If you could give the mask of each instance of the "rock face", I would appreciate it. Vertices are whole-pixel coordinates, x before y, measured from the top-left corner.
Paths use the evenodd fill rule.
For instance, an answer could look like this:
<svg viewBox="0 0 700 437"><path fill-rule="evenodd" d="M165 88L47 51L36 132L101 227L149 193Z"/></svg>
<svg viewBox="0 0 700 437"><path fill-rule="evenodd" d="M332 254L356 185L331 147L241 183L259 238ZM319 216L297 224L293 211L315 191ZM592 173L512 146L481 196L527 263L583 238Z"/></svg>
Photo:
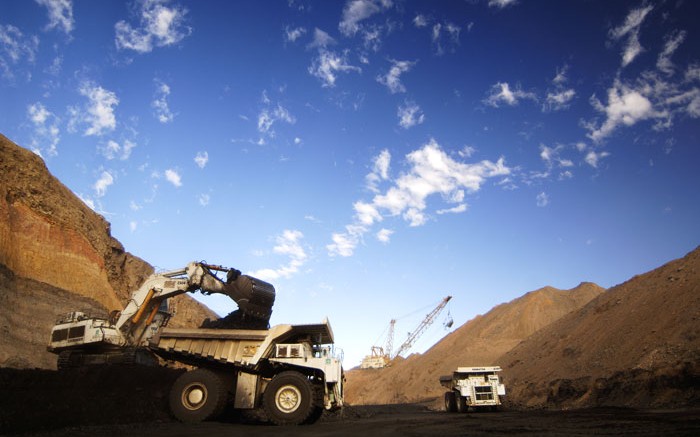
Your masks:
<svg viewBox="0 0 700 437"><path fill-rule="evenodd" d="M55 356L45 351L50 329L58 315L74 310L105 314L114 309L122 309L130 294L154 270L147 262L127 252L119 242L110 235L110 223L89 208L63 184L51 175L40 157L0 135L0 329L3 334L0 338L0 366L51 368L55 366ZM179 313L173 318L172 326L197 326L206 318L217 318L214 313L188 296L178 296L175 303Z"/></svg>
<svg viewBox="0 0 700 437"><path fill-rule="evenodd" d="M604 292L603 288L591 283L583 283L573 289L564 291L549 287L536 290L510 302L499 305L483 316L478 316L455 330L422 355L413 355L404 360L396 360L390 367L383 369L357 369L347 372L346 401L352 404L379 404L413 402L442 397L443 389L438 382L440 376L450 374L457 366L502 365L498 358L530 335L566 314L581 307L594 298Z"/></svg>
<svg viewBox="0 0 700 437"><path fill-rule="evenodd" d="M520 407L580 407L597 406L672 407L696 405L700 402L698 383L700 379L700 247L685 256L612 288L580 309L567 315L536 333L500 358L510 381L511 398Z"/></svg>

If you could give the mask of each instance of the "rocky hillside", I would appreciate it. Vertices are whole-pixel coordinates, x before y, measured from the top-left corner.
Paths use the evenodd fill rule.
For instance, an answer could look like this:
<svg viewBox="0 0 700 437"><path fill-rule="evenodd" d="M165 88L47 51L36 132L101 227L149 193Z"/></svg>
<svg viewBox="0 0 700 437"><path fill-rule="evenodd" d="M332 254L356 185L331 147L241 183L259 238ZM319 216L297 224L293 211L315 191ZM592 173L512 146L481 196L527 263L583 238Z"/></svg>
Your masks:
<svg viewBox="0 0 700 437"><path fill-rule="evenodd" d="M101 216L93 211L50 173L41 158L0 135L0 333L0 366L53 368L56 358L45 350L50 329L58 315L76 309L105 314L114 309L122 309L130 293L154 270L147 262L125 251L124 247L110 235L110 224ZM172 322L173 326L198 326L204 318L215 318L216 314L187 296L179 296L176 302L178 313Z"/></svg>
<svg viewBox="0 0 700 437"><path fill-rule="evenodd" d="M510 399L520 407L580 407L601 405L647 407L672 407L696 405L700 402L700 266L700 247L685 256L645 274L639 275L601 295L579 310L564 317L533 335L500 358L509 380Z"/></svg>
<svg viewBox="0 0 700 437"><path fill-rule="evenodd" d="M441 397L443 390L438 381L440 375L449 374L457 366L502 365L498 358L532 334L568 313L579 308L605 291L593 283L583 283L572 290L564 290L548 287L533 291L513 301L499 305L486 314L473 319L451 333L422 355L413 355L404 360L399 360L390 367L383 369L355 369L347 372L346 398L350 404L378 404L412 402Z"/></svg>

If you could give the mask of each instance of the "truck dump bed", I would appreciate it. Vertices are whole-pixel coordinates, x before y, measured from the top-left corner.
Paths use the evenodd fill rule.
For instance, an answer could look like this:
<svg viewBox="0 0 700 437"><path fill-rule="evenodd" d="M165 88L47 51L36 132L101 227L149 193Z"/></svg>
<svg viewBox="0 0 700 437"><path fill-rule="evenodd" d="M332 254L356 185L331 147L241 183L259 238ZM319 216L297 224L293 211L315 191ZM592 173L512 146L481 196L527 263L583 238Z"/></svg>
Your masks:
<svg viewBox="0 0 700 437"><path fill-rule="evenodd" d="M325 320L319 324L297 325L277 325L267 330L217 329L208 329L164 328L152 338L149 344L149 348L162 357L191 364L195 364L204 360L242 367L254 368L261 358L270 356L275 343L286 342L292 343L303 340L311 341L315 344L333 344L333 335L329 322Z"/></svg>
<svg viewBox="0 0 700 437"><path fill-rule="evenodd" d="M269 334L269 330L246 330L206 329L185 329L163 328L159 334L152 339L149 346L151 350L166 357L177 358L203 359L240 366L248 366Z"/></svg>

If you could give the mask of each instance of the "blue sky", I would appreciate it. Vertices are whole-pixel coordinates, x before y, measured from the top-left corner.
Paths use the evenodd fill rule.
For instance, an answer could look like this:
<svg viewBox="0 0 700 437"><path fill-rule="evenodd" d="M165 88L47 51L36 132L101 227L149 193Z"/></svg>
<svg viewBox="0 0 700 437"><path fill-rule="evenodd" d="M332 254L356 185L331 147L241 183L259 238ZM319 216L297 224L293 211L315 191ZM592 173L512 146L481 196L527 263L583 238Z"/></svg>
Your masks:
<svg viewBox="0 0 700 437"><path fill-rule="evenodd" d="M271 323L309 323L329 317L348 367L356 365L395 317L397 345L446 294L455 296L448 308L457 326L495 306L546 285L567 289L587 280L608 288L687 253L699 244L699 182L700 54L695 20L700 6L692 1L507 1L422 2L390 0L311 1L136 1L4 0L0 21L0 132L43 157L52 173L112 224L112 233L131 252L159 268L172 270L196 259L234 267L272 282L279 291ZM444 313L412 350L423 351L444 335ZM200 297L222 316L236 308L224 298Z"/></svg>

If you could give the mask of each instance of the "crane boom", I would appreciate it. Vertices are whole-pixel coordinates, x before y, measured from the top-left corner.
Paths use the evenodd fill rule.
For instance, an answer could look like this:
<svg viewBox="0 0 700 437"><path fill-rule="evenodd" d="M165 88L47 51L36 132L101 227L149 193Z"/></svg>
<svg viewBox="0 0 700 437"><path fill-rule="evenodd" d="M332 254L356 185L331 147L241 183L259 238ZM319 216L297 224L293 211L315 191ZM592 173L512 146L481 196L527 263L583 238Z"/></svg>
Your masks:
<svg viewBox="0 0 700 437"><path fill-rule="evenodd" d="M435 319L451 299L453 296L447 296L428 314L426 316L416 329L412 332L391 358L392 360L408 350L422 333L433 323Z"/></svg>

